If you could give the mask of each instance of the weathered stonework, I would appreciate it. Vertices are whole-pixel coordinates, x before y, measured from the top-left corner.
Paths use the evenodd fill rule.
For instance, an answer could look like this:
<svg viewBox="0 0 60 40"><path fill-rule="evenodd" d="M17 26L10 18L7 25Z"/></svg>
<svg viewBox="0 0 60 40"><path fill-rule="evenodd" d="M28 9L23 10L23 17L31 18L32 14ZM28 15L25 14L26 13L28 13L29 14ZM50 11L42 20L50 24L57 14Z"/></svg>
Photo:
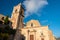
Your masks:
<svg viewBox="0 0 60 40"><path fill-rule="evenodd" d="M21 28L21 34L24 35L25 39L26 40L56 40L52 33L48 28L48 26L41 26L39 22L36 20L32 20L26 23L28 24L23 28ZM32 37L33 37L33 38L32 39Z"/></svg>
<svg viewBox="0 0 60 40"><path fill-rule="evenodd" d="M22 26L23 24L23 17L21 16L24 16L24 10L21 5L21 4L16 5L18 6L14 6L11 18L12 26L13 29L16 29L18 25L19 26Z"/></svg>

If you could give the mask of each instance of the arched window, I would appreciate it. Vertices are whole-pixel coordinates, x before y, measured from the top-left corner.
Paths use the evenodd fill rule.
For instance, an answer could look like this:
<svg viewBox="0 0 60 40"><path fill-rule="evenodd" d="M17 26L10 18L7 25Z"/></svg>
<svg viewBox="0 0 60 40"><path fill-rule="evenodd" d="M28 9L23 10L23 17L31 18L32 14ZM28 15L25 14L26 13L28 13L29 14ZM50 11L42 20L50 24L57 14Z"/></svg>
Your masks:
<svg viewBox="0 0 60 40"><path fill-rule="evenodd" d="M43 35L43 33L40 34Z"/></svg>
<svg viewBox="0 0 60 40"><path fill-rule="evenodd" d="M14 11L17 12L17 9Z"/></svg>
<svg viewBox="0 0 60 40"><path fill-rule="evenodd" d="M4 20L4 17L0 18L3 20Z"/></svg>
<svg viewBox="0 0 60 40"><path fill-rule="evenodd" d="M32 28L33 27L33 23L31 23Z"/></svg>

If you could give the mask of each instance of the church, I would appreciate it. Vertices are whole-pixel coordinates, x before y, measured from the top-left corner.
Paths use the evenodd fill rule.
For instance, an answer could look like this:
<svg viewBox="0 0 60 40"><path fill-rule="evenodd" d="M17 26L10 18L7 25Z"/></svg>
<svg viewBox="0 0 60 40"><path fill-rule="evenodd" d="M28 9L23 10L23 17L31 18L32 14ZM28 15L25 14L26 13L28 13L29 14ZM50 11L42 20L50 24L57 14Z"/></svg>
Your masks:
<svg viewBox="0 0 60 40"><path fill-rule="evenodd" d="M22 3L18 4L19 5L14 6L12 14L10 21L12 22L12 28L17 30L15 35L14 40L56 40L54 36L53 35L52 31L50 30L49 30L48 26L42 26L39 22L38 20L32 20L28 21L25 25L23 22L24 16L24 10L21 4Z"/></svg>
<svg viewBox="0 0 60 40"><path fill-rule="evenodd" d="M34 20L30 20L30 22L29 20L24 28L21 28L21 34L24 35L25 39L26 40L55 40L54 35L53 37L52 31L48 29L48 26L41 26L39 22L40 21Z"/></svg>

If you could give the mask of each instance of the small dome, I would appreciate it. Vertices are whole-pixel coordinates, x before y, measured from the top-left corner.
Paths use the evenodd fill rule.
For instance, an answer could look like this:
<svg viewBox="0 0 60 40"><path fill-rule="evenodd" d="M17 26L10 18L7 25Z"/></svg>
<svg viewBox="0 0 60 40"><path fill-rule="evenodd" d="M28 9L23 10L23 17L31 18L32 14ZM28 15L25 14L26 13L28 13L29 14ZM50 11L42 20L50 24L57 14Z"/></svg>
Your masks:
<svg viewBox="0 0 60 40"><path fill-rule="evenodd" d="M39 22L40 21L35 20L31 20L27 22L26 27L40 27L41 26Z"/></svg>

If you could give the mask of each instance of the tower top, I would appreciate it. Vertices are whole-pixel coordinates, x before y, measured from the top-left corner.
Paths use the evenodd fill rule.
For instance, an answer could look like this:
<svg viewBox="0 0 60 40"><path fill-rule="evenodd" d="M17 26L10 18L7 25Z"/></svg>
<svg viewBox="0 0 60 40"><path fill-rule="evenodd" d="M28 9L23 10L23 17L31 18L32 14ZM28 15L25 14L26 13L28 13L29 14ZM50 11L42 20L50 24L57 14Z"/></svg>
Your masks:
<svg viewBox="0 0 60 40"><path fill-rule="evenodd" d="M12 24L13 29L15 29L20 26L23 27L22 24L23 26L23 22L24 14L24 10L21 3L17 4L19 5L14 6L11 18Z"/></svg>
<svg viewBox="0 0 60 40"><path fill-rule="evenodd" d="M14 6L21 6L23 4L21 3L18 4Z"/></svg>
<svg viewBox="0 0 60 40"><path fill-rule="evenodd" d="M23 4L19 3L18 6L19 4L19 6Z"/></svg>

